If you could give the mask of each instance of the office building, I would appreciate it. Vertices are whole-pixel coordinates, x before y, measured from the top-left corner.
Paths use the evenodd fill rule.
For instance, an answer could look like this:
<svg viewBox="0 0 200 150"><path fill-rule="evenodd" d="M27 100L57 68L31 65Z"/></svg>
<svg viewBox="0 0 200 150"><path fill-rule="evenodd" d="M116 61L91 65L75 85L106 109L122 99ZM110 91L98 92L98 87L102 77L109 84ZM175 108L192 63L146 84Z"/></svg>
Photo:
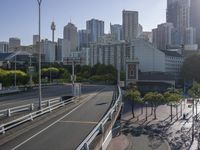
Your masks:
<svg viewBox="0 0 200 150"><path fill-rule="evenodd" d="M92 19L86 22L86 28L89 32L90 34L89 38L89 42L95 43L95 41L96 43L99 37L104 35L104 21L99 20L95 19Z"/></svg>
<svg viewBox="0 0 200 150"><path fill-rule="evenodd" d="M136 38L137 38L138 34L138 29L139 25L138 20L138 12L136 11L129 11L123 10L123 17L122 15L123 23L123 39L127 41L130 41Z"/></svg>
<svg viewBox="0 0 200 150"><path fill-rule="evenodd" d="M72 51L76 51L78 47L78 36L77 27L73 24L71 22L67 24L64 28L63 37L64 39L69 41L70 45L70 50Z"/></svg>
<svg viewBox="0 0 200 150"><path fill-rule="evenodd" d="M157 29L153 29L152 31L153 35L153 45L157 48L161 50L165 50L172 45L172 32L174 28L172 23L164 23L159 25L158 24Z"/></svg>
<svg viewBox="0 0 200 150"><path fill-rule="evenodd" d="M33 45L34 45L38 44L36 43L39 42L39 35L33 35Z"/></svg>
<svg viewBox="0 0 200 150"><path fill-rule="evenodd" d="M196 41L198 45L198 46L200 50L200 0L190 0L191 5L190 8L191 6L190 13L190 26L196 29Z"/></svg>
<svg viewBox="0 0 200 150"><path fill-rule="evenodd" d="M78 42L79 48L84 47L88 47L89 45L89 31L87 30L79 30L78 33Z"/></svg>
<svg viewBox="0 0 200 150"><path fill-rule="evenodd" d="M11 51L15 51L15 47L16 48L21 46L21 42L19 38L11 37L13 38L9 38L9 50Z"/></svg>
<svg viewBox="0 0 200 150"><path fill-rule="evenodd" d="M192 27L188 27L190 28L186 28L185 39L185 44L188 45L192 45L196 44L196 29Z"/></svg>
<svg viewBox="0 0 200 150"><path fill-rule="evenodd" d="M113 65L114 67L123 71L125 71L125 68L126 60L131 60L134 58L133 53L131 50L130 43L126 43L125 41L119 41L121 42L103 43L95 43L90 45L90 51L89 53L90 61L89 61L91 66L93 66L98 63L108 65Z"/></svg>
<svg viewBox="0 0 200 150"><path fill-rule="evenodd" d="M45 58L45 62L51 62L51 63L55 62L56 59L55 54L56 54L55 47L55 43L53 43L53 42L46 39L47 40L42 40L41 43L41 53L44 54Z"/></svg>
<svg viewBox="0 0 200 150"><path fill-rule="evenodd" d="M185 37L186 35L186 29L190 27L190 0L168 0L167 3L167 22L169 23L173 23L174 27L175 28L177 33L176 42L179 42L174 44L178 45L181 45L186 43Z"/></svg>
<svg viewBox="0 0 200 150"><path fill-rule="evenodd" d="M123 37L122 32L122 25L116 24L112 24L114 25L110 24L110 31L113 36L114 36L115 40L119 41L122 40L122 35Z"/></svg>

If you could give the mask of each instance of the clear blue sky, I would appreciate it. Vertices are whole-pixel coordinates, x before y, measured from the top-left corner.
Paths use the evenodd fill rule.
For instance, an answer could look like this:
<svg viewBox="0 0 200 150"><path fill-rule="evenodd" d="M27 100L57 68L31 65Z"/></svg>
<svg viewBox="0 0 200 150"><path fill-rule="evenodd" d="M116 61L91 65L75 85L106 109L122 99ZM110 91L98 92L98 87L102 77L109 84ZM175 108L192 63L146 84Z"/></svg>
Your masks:
<svg viewBox="0 0 200 150"><path fill-rule="evenodd" d="M113 24L121 24L122 20L122 9L139 11L139 21L143 26L144 30L149 31L154 28L159 24L165 22L166 0L43 0L42 5L42 38L46 38L51 39L51 34L50 25L53 19L56 24L56 40L59 36L62 38L63 27L71 20L79 29L84 29L86 25L85 21L94 18L100 19L105 21L106 32L110 31L109 30L109 26L110 22ZM9 37L19 37L23 44L27 45L32 44L32 35L38 33L38 9L36 0L0 0L0 41L8 41Z"/></svg>

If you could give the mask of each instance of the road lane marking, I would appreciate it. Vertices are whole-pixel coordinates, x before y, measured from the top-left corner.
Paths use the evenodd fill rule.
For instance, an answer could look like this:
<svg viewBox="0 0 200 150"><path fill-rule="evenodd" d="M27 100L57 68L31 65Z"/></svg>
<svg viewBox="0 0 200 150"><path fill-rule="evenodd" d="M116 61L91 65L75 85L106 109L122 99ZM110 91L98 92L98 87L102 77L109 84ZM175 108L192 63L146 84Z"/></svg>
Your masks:
<svg viewBox="0 0 200 150"><path fill-rule="evenodd" d="M98 122L86 121L60 121L58 122L65 123L69 123L82 124L98 124Z"/></svg>
<svg viewBox="0 0 200 150"><path fill-rule="evenodd" d="M38 132L29 138L24 141L13 148L11 149L14 150L15 150L23 145L34 138L38 135L45 131L60 121L66 117L79 108L90 100L95 97L105 89L105 86L104 88L100 90L93 96L87 100L80 104L65 115L54 122L48 126ZM89 96L86 98L85 98L86 100Z"/></svg>

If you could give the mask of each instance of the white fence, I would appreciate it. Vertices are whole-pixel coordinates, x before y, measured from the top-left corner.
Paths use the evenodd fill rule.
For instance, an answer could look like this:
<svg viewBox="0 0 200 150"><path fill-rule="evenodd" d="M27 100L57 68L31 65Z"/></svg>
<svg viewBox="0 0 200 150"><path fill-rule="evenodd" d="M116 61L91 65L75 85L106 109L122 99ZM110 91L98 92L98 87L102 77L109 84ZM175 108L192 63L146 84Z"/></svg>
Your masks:
<svg viewBox="0 0 200 150"><path fill-rule="evenodd" d="M43 115L50 112L63 106L71 103L75 102L75 97L73 97L73 98L62 101L59 102L51 105L47 107L43 108L42 109L26 115L17 119L14 120L7 123L3 124L0 125L0 133L4 133L3 134L8 130L18 126L19 125L24 123L28 121L32 121L35 118Z"/></svg>

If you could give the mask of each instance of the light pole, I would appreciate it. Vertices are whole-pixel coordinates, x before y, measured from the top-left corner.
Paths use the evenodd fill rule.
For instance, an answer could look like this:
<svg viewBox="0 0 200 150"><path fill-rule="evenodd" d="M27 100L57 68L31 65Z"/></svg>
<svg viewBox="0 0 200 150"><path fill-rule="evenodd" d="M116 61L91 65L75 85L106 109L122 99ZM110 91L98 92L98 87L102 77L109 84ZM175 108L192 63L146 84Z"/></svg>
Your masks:
<svg viewBox="0 0 200 150"><path fill-rule="evenodd" d="M15 89L16 87L16 78L17 80L16 73L16 54L15 57Z"/></svg>
<svg viewBox="0 0 200 150"><path fill-rule="evenodd" d="M146 110L146 122L148 118L147 117L148 114L147 109L148 102L145 102Z"/></svg>
<svg viewBox="0 0 200 150"><path fill-rule="evenodd" d="M39 14L39 20L38 24L39 30L39 72L38 70L39 74L39 109L43 108L42 107L41 102L42 102L42 98L41 83L41 6L42 0L37 0L38 4Z"/></svg>

